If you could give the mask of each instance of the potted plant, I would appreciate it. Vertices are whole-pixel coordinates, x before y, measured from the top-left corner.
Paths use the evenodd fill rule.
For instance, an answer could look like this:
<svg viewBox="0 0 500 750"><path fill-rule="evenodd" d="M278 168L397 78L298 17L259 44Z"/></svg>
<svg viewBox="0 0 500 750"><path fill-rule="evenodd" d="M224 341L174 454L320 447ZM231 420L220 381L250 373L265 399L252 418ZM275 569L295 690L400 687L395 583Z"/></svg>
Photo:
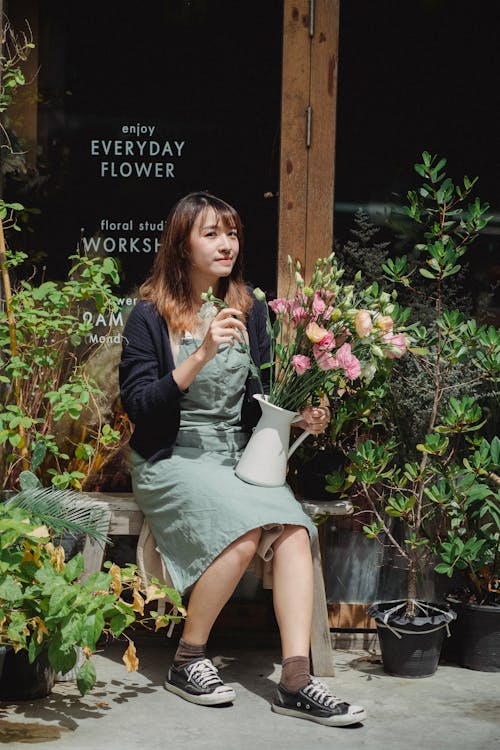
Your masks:
<svg viewBox="0 0 500 750"><path fill-rule="evenodd" d="M444 653L445 657L465 667L483 671L500 671L500 440L496 435L492 440L482 439L471 441L460 465L449 469L445 467L440 499L450 520L449 528L435 546L439 561L436 571L454 579L461 573L447 599L457 614L457 620Z"/></svg>
<svg viewBox="0 0 500 750"><path fill-rule="evenodd" d="M158 629L179 620L183 614L180 597L176 591L153 581L145 593L134 564L122 568L108 563L108 570L95 573L82 582L83 558L80 552L66 562L63 548L55 541L64 529L83 529L94 534L85 523L70 521L58 494L48 490L35 490L17 496L7 503L0 504L0 644L7 647L7 660L23 651L26 655L24 662L39 664L35 675L42 678L41 683L33 686L23 685L19 666L0 682L0 699L38 698L49 693L52 687L55 672L66 673L74 667L77 657L77 649L81 649L85 660L78 670L77 684L82 696L95 685L96 675L92 657L101 638L106 635L116 638L123 635L128 644L123 657L128 672L138 667L135 645L125 631L138 618ZM152 611L144 615L145 604L167 597L173 608L165 614ZM27 507L33 517L27 518Z"/></svg>
<svg viewBox="0 0 500 750"><path fill-rule="evenodd" d="M396 602L377 602L368 610L378 624L384 668L389 673L407 676L425 676L434 672L437 666L444 630L456 615L443 601L425 601L421 595L423 579L431 577L440 551L454 522L451 509L457 501L456 479L464 473L464 452L470 442L476 442L484 424L479 407L468 393L474 388L479 395L481 383L497 383L500 366L500 334L493 326L480 325L457 310L446 309L448 280L461 271L461 258L488 221L487 206L471 195L476 180L463 179L463 184L455 184L444 172L446 161L424 152L416 170L424 181L419 189L408 193L407 215L420 228L420 238L411 255L387 260L383 267L387 279L410 291L420 310L425 312L427 320L415 322L408 326L409 354L394 368L392 381L394 417L390 426L392 437L384 441L380 436L365 438L360 434L356 445L348 454L348 463L343 472L334 472L326 478L330 489L348 491L355 502L357 497L370 519L364 525L365 534L391 549L406 574L406 595ZM396 653L400 645L402 662L397 664ZM423 631L416 641L412 631ZM435 632L438 636L437 643L431 643Z"/></svg>

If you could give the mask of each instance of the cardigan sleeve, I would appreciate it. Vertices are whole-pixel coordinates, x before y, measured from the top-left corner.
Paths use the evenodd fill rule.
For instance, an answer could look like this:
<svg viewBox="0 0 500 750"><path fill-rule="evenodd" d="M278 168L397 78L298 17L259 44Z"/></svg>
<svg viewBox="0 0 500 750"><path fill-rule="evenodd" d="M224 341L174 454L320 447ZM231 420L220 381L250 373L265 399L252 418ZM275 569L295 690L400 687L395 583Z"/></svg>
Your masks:
<svg viewBox="0 0 500 750"><path fill-rule="evenodd" d="M166 328L162 328L160 318L153 306L139 303L132 311L126 323L123 333L123 344L121 360L119 367L120 393L123 406L132 422L138 424L152 420L157 423L160 418L171 418L178 413L180 399L183 393L176 383L172 375L174 365L167 334Z"/></svg>

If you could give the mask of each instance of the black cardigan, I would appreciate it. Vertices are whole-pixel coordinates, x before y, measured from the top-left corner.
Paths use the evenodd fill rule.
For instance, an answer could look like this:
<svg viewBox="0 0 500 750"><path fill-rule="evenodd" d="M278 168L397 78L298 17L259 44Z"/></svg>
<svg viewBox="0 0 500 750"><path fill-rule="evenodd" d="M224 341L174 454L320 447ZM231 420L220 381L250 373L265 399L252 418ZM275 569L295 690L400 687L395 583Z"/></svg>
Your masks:
<svg viewBox="0 0 500 750"><path fill-rule="evenodd" d="M152 463L171 455L180 424L180 400L184 392L178 387L173 378L172 371L175 367L166 323L152 302L140 300L130 314L123 331L123 347L119 368L120 396L123 407L134 425L134 430L130 440L130 446L143 457ZM269 360L269 339L266 330L265 303L255 300L246 322L252 359L258 367ZM242 424L248 429L255 425L260 413L259 405L251 396L260 391L258 380L249 376L242 411ZM265 369L263 373L264 379L269 370Z"/></svg>

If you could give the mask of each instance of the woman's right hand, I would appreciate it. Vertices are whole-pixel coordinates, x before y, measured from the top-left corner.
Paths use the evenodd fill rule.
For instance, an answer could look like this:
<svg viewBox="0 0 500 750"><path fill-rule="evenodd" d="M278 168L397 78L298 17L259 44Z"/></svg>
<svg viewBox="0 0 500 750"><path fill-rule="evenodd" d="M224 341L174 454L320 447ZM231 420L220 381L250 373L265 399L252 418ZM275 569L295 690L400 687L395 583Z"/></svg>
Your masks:
<svg viewBox="0 0 500 750"><path fill-rule="evenodd" d="M216 354L220 345L225 344L233 346L235 342L242 342L245 329L244 323L236 317L242 315L241 311L234 308L225 308L220 310L212 321L210 325L203 341L197 351L202 355L203 359L207 362L213 358Z"/></svg>
<svg viewBox="0 0 500 750"><path fill-rule="evenodd" d="M172 377L182 391L186 391L202 368L215 356L221 344L228 344L233 347L235 341L242 342L245 325L237 317L242 312L234 308L226 308L218 312L212 321L204 338L199 347L173 370Z"/></svg>

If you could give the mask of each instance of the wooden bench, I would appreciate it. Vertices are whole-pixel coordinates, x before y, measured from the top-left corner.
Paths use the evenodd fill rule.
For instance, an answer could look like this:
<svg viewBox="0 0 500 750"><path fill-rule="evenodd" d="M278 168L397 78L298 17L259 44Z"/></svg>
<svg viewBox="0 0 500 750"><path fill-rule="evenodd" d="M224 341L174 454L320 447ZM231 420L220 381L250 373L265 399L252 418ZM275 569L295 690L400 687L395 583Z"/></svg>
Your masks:
<svg viewBox="0 0 500 750"><path fill-rule="evenodd" d="M311 651L312 669L315 676L334 676L334 663L329 624L320 541L318 535L312 549L314 578L313 614L311 638ZM85 493L88 497L104 505L109 519L108 537L124 535L139 536L144 519L141 511L135 501L133 493ZM349 500L322 502L303 501L302 505L306 513L312 518L319 516L333 517L350 515L354 510ZM105 548L97 542L88 539L83 552L85 563L85 575L101 570L104 560Z"/></svg>

